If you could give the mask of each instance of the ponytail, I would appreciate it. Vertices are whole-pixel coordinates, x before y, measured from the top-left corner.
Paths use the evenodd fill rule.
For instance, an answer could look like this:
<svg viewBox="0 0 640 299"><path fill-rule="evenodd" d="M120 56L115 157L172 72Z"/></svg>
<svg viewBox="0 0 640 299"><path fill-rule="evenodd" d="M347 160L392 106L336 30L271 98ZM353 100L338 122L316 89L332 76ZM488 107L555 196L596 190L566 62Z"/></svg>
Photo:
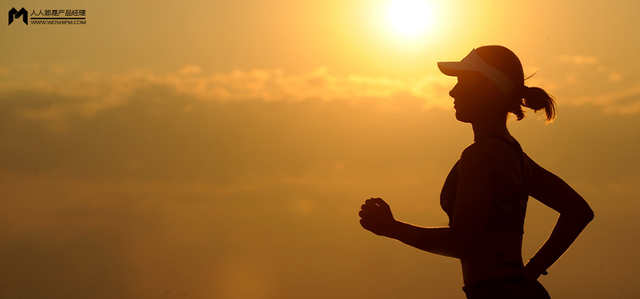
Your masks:
<svg viewBox="0 0 640 299"><path fill-rule="evenodd" d="M537 87L525 87L523 95L524 100L523 105L524 106L534 110L536 112L544 108L546 117L546 123L552 122L556 115L556 107L555 102L552 96L542 89Z"/></svg>
<svg viewBox="0 0 640 299"><path fill-rule="evenodd" d="M483 62L494 68L500 73L505 76L512 82L515 87L512 93L503 93L506 99L506 110L515 114L518 120L524 119L524 113L522 106L530 108L536 112L544 108L546 119L546 123L552 122L556 115L556 105L552 96L542 89L537 87L528 87L524 84L526 80L532 77L535 73L525 79L521 62L515 54L510 50L502 46L497 46L483 46L474 50Z"/></svg>

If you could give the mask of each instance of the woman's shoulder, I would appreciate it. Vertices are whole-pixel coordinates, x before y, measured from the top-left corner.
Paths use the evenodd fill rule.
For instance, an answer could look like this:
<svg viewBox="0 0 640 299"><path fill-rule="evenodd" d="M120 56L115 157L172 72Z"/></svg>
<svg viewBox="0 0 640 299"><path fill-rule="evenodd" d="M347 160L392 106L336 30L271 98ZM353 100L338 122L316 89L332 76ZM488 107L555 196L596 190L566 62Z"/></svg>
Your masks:
<svg viewBox="0 0 640 299"><path fill-rule="evenodd" d="M509 144L507 140L502 140L498 138L486 138L476 142L465 149L460 160L459 173L465 174L475 180L488 180L494 189L492 194L512 194L517 191L520 185L521 175L521 169L514 148Z"/></svg>
<svg viewBox="0 0 640 299"><path fill-rule="evenodd" d="M461 159L479 159L487 161L487 160L491 161L496 159L500 160L504 159L506 155L513 153L513 147L507 142L512 142L504 138L496 137L486 137L488 138L483 138L475 142L470 145L463 151Z"/></svg>

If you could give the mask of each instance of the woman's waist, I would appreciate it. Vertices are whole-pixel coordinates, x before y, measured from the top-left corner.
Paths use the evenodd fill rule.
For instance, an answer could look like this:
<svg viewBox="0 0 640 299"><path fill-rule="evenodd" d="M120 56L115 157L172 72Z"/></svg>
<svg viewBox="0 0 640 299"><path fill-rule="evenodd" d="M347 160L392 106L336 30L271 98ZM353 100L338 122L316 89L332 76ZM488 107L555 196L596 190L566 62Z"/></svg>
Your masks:
<svg viewBox="0 0 640 299"><path fill-rule="evenodd" d="M463 276L465 285L490 284L497 284L503 282L515 282L521 280L525 274L522 258L518 255L510 258L505 258L485 260L461 260Z"/></svg>
<svg viewBox="0 0 640 299"><path fill-rule="evenodd" d="M521 233L510 231L484 231L478 236L473 244L473 247L469 248L470 254L466 261L471 264L478 264L482 265L484 263L496 264L502 261L520 260L522 247L523 237Z"/></svg>

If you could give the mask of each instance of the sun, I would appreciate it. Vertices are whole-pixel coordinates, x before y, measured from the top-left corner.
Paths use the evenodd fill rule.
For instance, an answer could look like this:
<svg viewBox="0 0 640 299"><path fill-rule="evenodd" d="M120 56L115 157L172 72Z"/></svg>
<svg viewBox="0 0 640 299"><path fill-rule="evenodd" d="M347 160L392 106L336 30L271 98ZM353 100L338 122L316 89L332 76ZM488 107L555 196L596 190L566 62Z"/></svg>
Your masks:
<svg viewBox="0 0 640 299"><path fill-rule="evenodd" d="M394 27L403 34L412 35L422 32L428 27L431 17L431 10L427 2L422 0L396 0L390 5L389 14L389 18Z"/></svg>

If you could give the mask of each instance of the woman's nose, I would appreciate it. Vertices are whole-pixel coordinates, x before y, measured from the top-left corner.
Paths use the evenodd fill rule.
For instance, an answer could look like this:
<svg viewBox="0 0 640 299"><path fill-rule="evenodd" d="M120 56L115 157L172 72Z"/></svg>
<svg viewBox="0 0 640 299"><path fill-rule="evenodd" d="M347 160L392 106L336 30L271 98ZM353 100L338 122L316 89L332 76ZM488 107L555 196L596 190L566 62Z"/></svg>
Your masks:
<svg viewBox="0 0 640 299"><path fill-rule="evenodd" d="M458 87L457 89L458 85L456 84L450 91L449 93L450 97L455 98L455 96L457 93Z"/></svg>

